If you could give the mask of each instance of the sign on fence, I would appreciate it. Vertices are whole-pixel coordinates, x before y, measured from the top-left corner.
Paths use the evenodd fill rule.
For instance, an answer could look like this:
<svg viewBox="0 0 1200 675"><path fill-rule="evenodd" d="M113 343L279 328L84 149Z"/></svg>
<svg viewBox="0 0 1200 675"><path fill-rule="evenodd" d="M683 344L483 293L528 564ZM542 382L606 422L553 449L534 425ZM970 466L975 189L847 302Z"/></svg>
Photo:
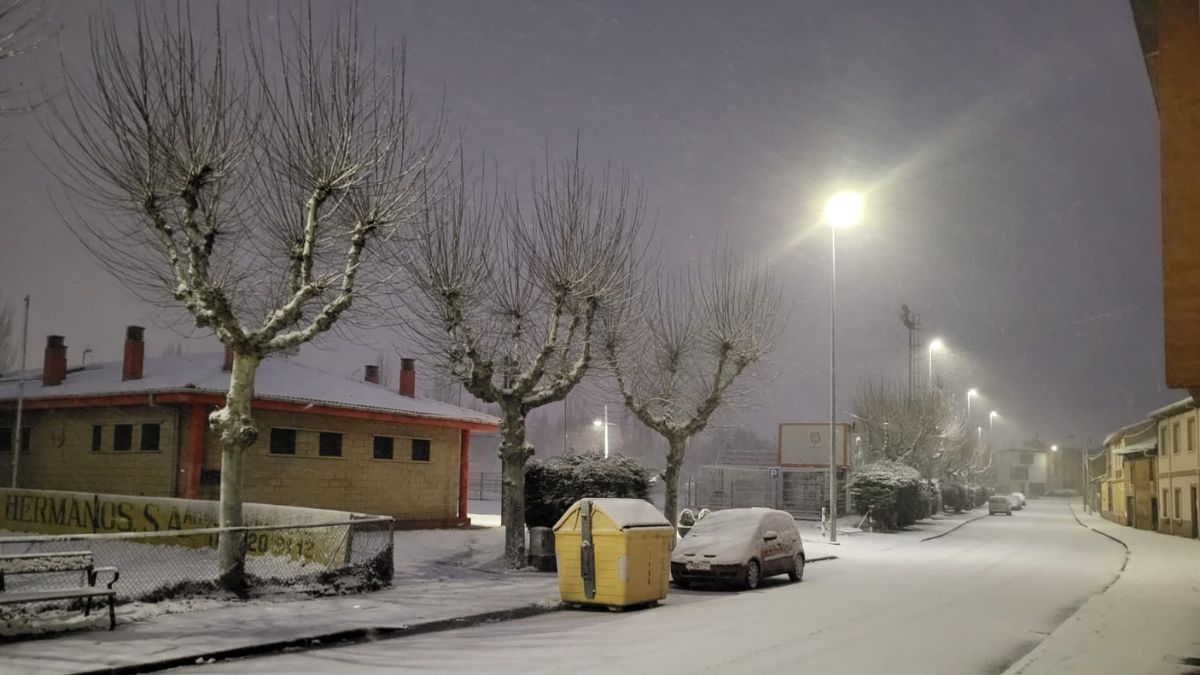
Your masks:
<svg viewBox="0 0 1200 675"><path fill-rule="evenodd" d="M805 423L780 423L779 428L779 465L787 467L828 467L830 463L829 422ZM849 464L849 424L839 423L835 425L835 445L838 466L846 468Z"/></svg>
<svg viewBox="0 0 1200 675"><path fill-rule="evenodd" d="M215 501L37 490L0 489L3 504L0 510L0 530L46 534L65 534L178 531L218 527L220 506ZM271 555L327 565L343 563L349 549L347 538L349 527L332 527L247 532L247 546L249 555ZM245 503L243 510L245 525L300 525L351 521L355 514L331 510ZM143 543L167 543L194 548L216 548L218 535L212 534L157 540L153 539L139 540Z"/></svg>

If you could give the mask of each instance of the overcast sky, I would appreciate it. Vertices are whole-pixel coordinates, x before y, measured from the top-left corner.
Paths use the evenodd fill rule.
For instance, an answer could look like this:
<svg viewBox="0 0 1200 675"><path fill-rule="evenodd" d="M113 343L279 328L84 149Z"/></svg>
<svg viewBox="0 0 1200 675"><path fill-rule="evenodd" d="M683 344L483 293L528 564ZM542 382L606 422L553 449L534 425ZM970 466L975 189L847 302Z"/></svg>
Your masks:
<svg viewBox="0 0 1200 675"><path fill-rule="evenodd" d="M978 387L984 394L975 423L986 423L986 409L1000 410L1013 441L1037 433L1049 442L1101 436L1181 394L1163 388L1156 115L1126 0L783 2L362 2L363 20L385 42L408 39L410 74L430 110L444 97L451 127L464 129L468 148L486 152L515 172L540 156L545 146L566 153L578 131L589 158L625 168L645 183L665 252L676 262L702 258L725 236L775 263L793 306L791 325L775 358L776 377L746 420L771 439L778 421L822 420L828 415L829 232L814 226L824 196L845 185L867 192L866 216L861 225L838 236L839 382L847 406L856 382L881 373L903 377L907 337L896 315L902 301L921 313L925 339L940 336L952 351L935 359L935 370L955 388ZM4 120L7 142L0 168L3 237L0 241L0 290L11 300L33 294L30 359L39 365L46 333L64 334L74 364L85 347L99 360L118 359L125 324L161 324L160 312L141 304L91 262L52 208L53 175L37 161L49 145L35 117ZM65 27L52 48L6 64L0 76L56 86L59 50L70 67L86 56L88 2L54 6ZM307 351L301 358L346 375L374 356L366 346L336 345L328 352ZM147 338L152 356L179 336L153 327ZM217 349L210 338L186 346L191 353ZM251 4L252 11L273 12L274 1Z"/></svg>

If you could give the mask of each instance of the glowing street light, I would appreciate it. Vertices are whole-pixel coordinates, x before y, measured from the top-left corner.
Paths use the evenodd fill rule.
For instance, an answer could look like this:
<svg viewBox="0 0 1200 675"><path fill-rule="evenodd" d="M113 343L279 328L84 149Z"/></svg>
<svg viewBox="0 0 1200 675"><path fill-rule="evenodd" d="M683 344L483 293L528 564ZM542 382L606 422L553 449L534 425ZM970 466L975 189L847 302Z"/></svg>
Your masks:
<svg viewBox="0 0 1200 675"><path fill-rule="evenodd" d="M936 351L942 351L946 348L944 343L940 338L936 338L930 342L928 348L928 380L931 386L933 382L933 356Z"/></svg>
<svg viewBox="0 0 1200 675"><path fill-rule="evenodd" d="M1052 452L1058 452L1059 447L1055 444L1056 445L1051 445L1051 448Z"/></svg>
<svg viewBox="0 0 1200 675"><path fill-rule="evenodd" d="M836 465L836 303L836 230L856 225L861 220L863 212L863 196L860 192L844 190L840 191L829 197L824 206L822 220L830 229L831 238L830 321L830 408L829 431L829 499L828 512L829 520L828 541L833 544L837 544L836 507L837 484Z"/></svg>
<svg viewBox="0 0 1200 675"><path fill-rule="evenodd" d="M604 406L604 416L603 420L599 419L594 420L593 425L596 428L603 428L603 440L604 444L603 449L605 459L609 458L609 428L610 424L608 421L608 407L606 403Z"/></svg>
<svg viewBox="0 0 1200 675"><path fill-rule="evenodd" d="M966 406L967 416L966 421L969 426L971 418L971 398L979 396L978 389L972 388L967 391L966 396Z"/></svg>

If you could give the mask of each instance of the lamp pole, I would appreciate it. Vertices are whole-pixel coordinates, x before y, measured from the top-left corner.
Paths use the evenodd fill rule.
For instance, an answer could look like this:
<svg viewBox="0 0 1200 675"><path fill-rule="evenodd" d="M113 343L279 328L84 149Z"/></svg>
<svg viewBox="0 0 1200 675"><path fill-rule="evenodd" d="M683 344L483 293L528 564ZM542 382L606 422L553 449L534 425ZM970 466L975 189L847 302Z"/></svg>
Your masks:
<svg viewBox="0 0 1200 675"><path fill-rule="evenodd" d="M843 191L835 194L828 199L825 205L823 218L831 233L830 280L830 386L829 453L828 515L829 519L828 540L830 544L837 544L837 475L836 428L836 229L853 225L861 219L862 209L862 194L855 192Z"/></svg>
<svg viewBox="0 0 1200 675"><path fill-rule="evenodd" d="M593 426L598 428L603 427L603 446L604 456L607 460L609 456L609 432L608 409L607 403L605 404L603 422L599 419L594 420Z"/></svg>

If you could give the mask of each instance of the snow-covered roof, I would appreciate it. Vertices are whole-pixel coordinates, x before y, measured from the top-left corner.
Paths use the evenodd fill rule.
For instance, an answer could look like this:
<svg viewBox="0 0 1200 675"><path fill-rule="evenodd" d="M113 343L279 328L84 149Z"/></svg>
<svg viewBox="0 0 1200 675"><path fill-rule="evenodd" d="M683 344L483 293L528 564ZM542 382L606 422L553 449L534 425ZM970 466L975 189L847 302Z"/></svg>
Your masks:
<svg viewBox="0 0 1200 675"><path fill-rule="evenodd" d="M1150 418L1160 419L1184 412L1196 408L1196 403L1194 399L1189 396L1162 407L1149 413Z"/></svg>
<svg viewBox="0 0 1200 675"><path fill-rule="evenodd" d="M1152 436L1151 438L1134 443L1129 444L1119 449L1114 450L1114 454L1123 455L1132 454L1147 451L1153 451L1157 449L1157 439Z"/></svg>
<svg viewBox="0 0 1200 675"><path fill-rule="evenodd" d="M488 414L433 400L407 397L382 386L329 373L281 357L269 357L260 364L255 379L256 399L260 399L382 412L419 417L495 425L500 421ZM142 379L122 381L122 362L95 363L69 370L63 384L47 387L42 385L41 371L25 371L25 399L39 400L131 394L198 393L224 395L228 388L230 373L222 370L223 358L221 354L207 354L145 359ZM0 401L17 399L19 373L12 373L0 378Z"/></svg>
<svg viewBox="0 0 1200 675"><path fill-rule="evenodd" d="M1154 429L1157 425L1153 419L1146 419L1125 426L1109 434L1103 441L1103 445L1109 446L1125 437L1136 437Z"/></svg>

